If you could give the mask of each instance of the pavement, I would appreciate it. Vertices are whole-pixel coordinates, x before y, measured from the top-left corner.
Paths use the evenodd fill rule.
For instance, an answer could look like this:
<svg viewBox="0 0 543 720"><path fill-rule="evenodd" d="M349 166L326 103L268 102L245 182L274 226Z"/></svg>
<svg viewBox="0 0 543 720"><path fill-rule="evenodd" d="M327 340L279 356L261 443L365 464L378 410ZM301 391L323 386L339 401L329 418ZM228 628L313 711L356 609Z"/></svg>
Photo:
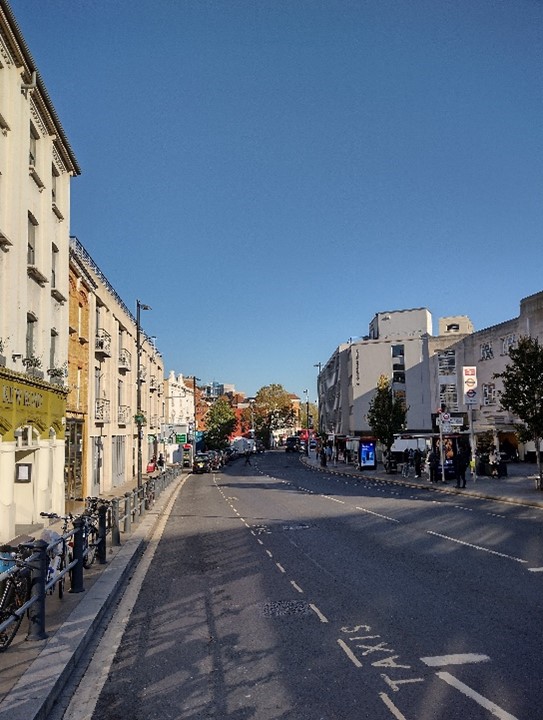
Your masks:
<svg viewBox="0 0 543 720"><path fill-rule="evenodd" d="M415 478L412 469L409 477L403 478L400 472L389 474L385 473L381 465L376 470L358 469L353 465L333 461L323 468L313 452L312 454L301 457L302 462L312 470L345 476L360 480L368 479L411 487L424 488L435 492L464 495L489 499L496 499L508 503L543 508L543 492L535 489L535 482L538 476L538 469L536 463L507 463L507 477L495 478L484 476L472 476L468 469L466 473L466 489L456 488L456 480L431 484L428 476L424 471L420 478Z"/></svg>
<svg viewBox="0 0 543 720"><path fill-rule="evenodd" d="M108 546L106 565L94 565L85 575L85 591L77 594L66 593L61 601L55 596L48 596L46 604L46 630L49 636L43 640L25 640L25 620L11 646L0 655L0 720L47 720L50 710L62 691L72 671L91 643L93 635L109 610L120 597L135 568L158 519L169 499L186 477L186 473L178 476L158 497L153 508L140 517L129 536L121 534L121 546ZM300 461L313 471L350 478L354 483L369 480L425 489L430 492L463 495L497 500L518 505L543 508L543 492L535 490L536 465L519 463L508 465L508 476L500 479L485 477L469 477L466 489L457 489L454 482L430 484L427 476L402 478L401 474L386 474L381 467L376 470L359 470L354 466L341 463L331 463L323 469L313 453L310 457L300 456ZM133 481L109 494L103 497L121 496L135 485Z"/></svg>

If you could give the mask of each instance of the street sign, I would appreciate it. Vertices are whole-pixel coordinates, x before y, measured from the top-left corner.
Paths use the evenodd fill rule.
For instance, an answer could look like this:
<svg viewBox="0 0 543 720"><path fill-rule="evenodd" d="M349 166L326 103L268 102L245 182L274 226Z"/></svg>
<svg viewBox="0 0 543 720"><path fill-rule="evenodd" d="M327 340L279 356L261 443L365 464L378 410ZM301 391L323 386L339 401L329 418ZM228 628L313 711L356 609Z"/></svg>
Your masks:
<svg viewBox="0 0 543 720"><path fill-rule="evenodd" d="M463 366L463 384L464 404L469 405L473 405L478 404L477 377L477 368L474 366Z"/></svg>
<svg viewBox="0 0 543 720"><path fill-rule="evenodd" d="M180 444L186 443L187 439L187 438L186 434L176 434L176 441L179 445Z"/></svg>

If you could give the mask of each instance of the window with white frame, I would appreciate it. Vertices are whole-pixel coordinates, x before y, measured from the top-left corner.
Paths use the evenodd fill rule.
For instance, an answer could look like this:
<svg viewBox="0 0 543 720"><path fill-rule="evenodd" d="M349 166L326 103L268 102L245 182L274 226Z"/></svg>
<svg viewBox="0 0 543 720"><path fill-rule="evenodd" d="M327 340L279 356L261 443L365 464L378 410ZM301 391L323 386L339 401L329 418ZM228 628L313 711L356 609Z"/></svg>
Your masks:
<svg viewBox="0 0 543 720"><path fill-rule="evenodd" d="M487 406L496 404L496 388L494 383L487 383L482 385L482 389L483 405Z"/></svg>
<svg viewBox="0 0 543 720"><path fill-rule="evenodd" d="M443 350L438 352L438 372L439 376L454 375L456 374L456 354L455 350Z"/></svg>
<svg viewBox="0 0 543 720"><path fill-rule="evenodd" d="M35 217L29 211L28 215L27 232L28 236L27 241L27 264L32 266L36 265L36 237L37 233L36 228L38 223Z"/></svg>

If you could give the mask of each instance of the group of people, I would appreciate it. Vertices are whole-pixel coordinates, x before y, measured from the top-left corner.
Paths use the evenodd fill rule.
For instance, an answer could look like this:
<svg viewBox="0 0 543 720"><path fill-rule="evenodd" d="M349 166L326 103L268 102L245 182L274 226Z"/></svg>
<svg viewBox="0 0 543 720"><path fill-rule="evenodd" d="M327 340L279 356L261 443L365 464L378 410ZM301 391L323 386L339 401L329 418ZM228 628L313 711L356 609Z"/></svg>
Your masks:
<svg viewBox="0 0 543 720"><path fill-rule="evenodd" d="M466 473L470 465L470 453L467 448L460 446L452 456L455 479L457 488L466 488ZM409 473L409 468L413 465L416 478L420 478L422 472L423 456L419 448L407 449L404 452L404 462L402 470L402 475L407 477ZM426 460L428 467L429 481L437 484L440 480L445 482L445 477L441 477L441 460L438 448L433 448L429 451Z"/></svg>

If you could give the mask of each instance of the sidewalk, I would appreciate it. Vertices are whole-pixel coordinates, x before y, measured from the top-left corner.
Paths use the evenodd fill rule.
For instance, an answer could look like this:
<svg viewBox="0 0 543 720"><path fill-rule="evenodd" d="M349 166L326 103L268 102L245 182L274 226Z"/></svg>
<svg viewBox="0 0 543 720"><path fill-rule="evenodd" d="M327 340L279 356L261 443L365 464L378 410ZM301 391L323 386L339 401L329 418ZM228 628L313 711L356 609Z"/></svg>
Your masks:
<svg viewBox="0 0 543 720"><path fill-rule="evenodd" d="M424 472L421 478L415 478L412 473L408 478L402 477L400 472L393 474L387 474L381 466L374 470L359 470L353 466L341 462L328 464L325 468L321 467L317 459L314 455L301 457L302 462L312 469L317 471L351 477L360 480L368 479L411 487L421 487L430 491L499 500L510 503L543 508L543 492L535 489L535 479L538 474L537 464L527 463L511 463L507 464L508 476L499 479L483 476L477 476L474 480L467 470L466 475L467 481L465 489L456 488L454 480L436 484L430 484L428 476Z"/></svg>
<svg viewBox="0 0 543 720"><path fill-rule="evenodd" d="M142 552L160 513L187 473L180 471L179 476L172 481L157 498L154 507L141 516L133 526L130 535L121 534L121 546L112 546L109 537L107 545L107 561L105 565L95 563L84 575L85 592L74 594L67 591L61 601L57 594L46 597L46 615L45 628L48 635L47 639L26 641L25 636L29 621L25 618L11 646L0 655L0 720L47 720L50 709L61 692L78 659L84 654L97 628L108 610L119 597ZM121 497L136 485L134 480L101 496L105 498Z"/></svg>

